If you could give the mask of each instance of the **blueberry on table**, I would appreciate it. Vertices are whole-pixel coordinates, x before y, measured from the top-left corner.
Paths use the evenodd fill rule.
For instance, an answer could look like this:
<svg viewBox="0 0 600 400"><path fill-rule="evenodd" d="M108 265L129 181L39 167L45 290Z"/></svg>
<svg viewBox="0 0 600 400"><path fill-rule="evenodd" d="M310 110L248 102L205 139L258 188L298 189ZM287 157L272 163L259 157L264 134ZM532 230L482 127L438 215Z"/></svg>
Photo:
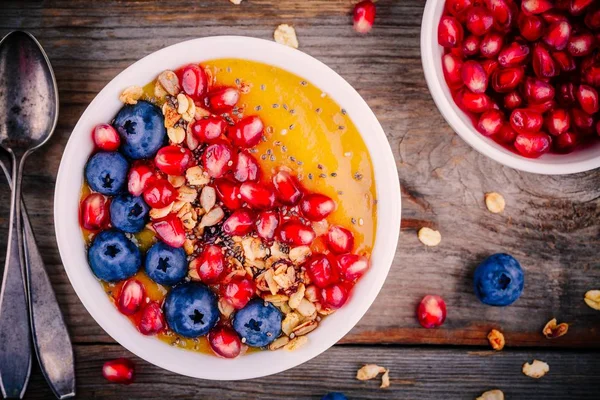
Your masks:
<svg viewBox="0 0 600 400"><path fill-rule="evenodd" d="M502 253L498 253L490 256L483 261L477 268L474 275L474 290L477 297L483 303L494 306L506 306L511 304L517 300L521 294L524 287L524 273L518 261L510 255Z"/></svg>
<svg viewBox="0 0 600 400"><path fill-rule="evenodd" d="M136 274L141 265L141 255L138 247L121 232L114 230L108 230L100 233L95 236L88 251L88 260L93 273L100 279L109 282L115 282L126 279Z"/></svg>
<svg viewBox="0 0 600 400"><path fill-rule="evenodd" d="M131 233L136 233L142 231L149 219L149 208L141 196L133 196L129 194L123 194L113 199L110 205L110 217L112 226L124 232Z"/></svg>
<svg viewBox="0 0 600 400"><path fill-rule="evenodd" d="M282 319L282 314L274 305L261 299L256 299L251 301L243 308L236 313L233 320L233 328L240 336L245 344L254 347L264 347L271 343L279 337L281 333Z"/></svg>
<svg viewBox="0 0 600 400"><path fill-rule="evenodd" d="M164 117L160 108L146 101L138 101L136 104L123 106L115 118L113 125L117 131L121 139L121 151L128 157L132 159L139 159L152 158L165 142L166 134L166 130L164 126Z"/></svg>
<svg viewBox="0 0 600 400"><path fill-rule="evenodd" d="M85 168L85 177L90 187L95 191L105 195L116 195L124 191L126 187L127 176L129 165L124 156L117 152L100 152L93 155L88 161Z"/></svg>
<svg viewBox="0 0 600 400"><path fill-rule="evenodd" d="M171 290L167 296L164 306L165 315L168 326L176 333L184 337L193 338L205 335L216 325L219 315L216 295L205 285L200 283L190 282L177 286Z"/></svg>
<svg viewBox="0 0 600 400"><path fill-rule="evenodd" d="M324 396L323 396L321 400L348 400L348 399L343 393L337 392L331 392Z"/></svg>
<svg viewBox="0 0 600 400"><path fill-rule="evenodd" d="M175 285L184 279L188 271L188 267L187 258L185 252L182 248L174 248L162 242L157 242L147 251L145 262L145 270L148 276L154 281L163 285Z"/></svg>

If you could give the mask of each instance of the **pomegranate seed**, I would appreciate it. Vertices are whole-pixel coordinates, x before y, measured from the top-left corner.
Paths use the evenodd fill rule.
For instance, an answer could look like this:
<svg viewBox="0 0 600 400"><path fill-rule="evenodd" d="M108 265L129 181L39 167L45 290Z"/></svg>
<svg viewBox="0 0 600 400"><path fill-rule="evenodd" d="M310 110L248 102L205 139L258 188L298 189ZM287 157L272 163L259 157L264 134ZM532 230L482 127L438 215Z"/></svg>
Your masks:
<svg viewBox="0 0 600 400"><path fill-rule="evenodd" d="M533 104L539 104L553 99L555 95L555 90L553 86L541 80L533 78L526 78L524 86L524 96L528 103Z"/></svg>
<svg viewBox="0 0 600 400"><path fill-rule="evenodd" d="M335 309L339 309L345 304L348 299L349 291L345 284L336 283L329 286L321 290L321 297L323 301L328 308Z"/></svg>
<svg viewBox="0 0 600 400"><path fill-rule="evenodd" d="M228 234L234 236L242 236L247 234L252 231L254 224L254 214L250 211L246 209L240 209L233 212L226 220L223 224L223 231Z"/></svg>
<svg viewBox="0 0 600 400"><path fill-rule="evenodd" d="M564 107L567 107L575 103L576 99L575 94L575 85L571 82L562 84L557 87L558 91L557 96L556 96L559 104Z"/></svg>
<svg viewBox="0 0 600 400"><path fill-rule="evenodd" d="M275 235L276 230L279 224L279 220L278 215L275 211L262 211L258 216L256 223L256 229L258 236L264 240L269 241L273 239Z"/></svg>
<svg viewBox="0 0 600 400"><path fill-rule="evenodd" d="M447 0L445 3L445 7L448 12L453 15L456 16L463 13L464 12L472 6L472 1L470 0Z"/></svg>
<svg viewBox="0 0 600 400"><path fill-rule="evenodd" d="M571 116L572 126L574 126L576 131L585 134L589 134L593 133L593 117L588 114L584 111L578 108L571 108Z"/></svg>
<svg viewBox="0 0 600 400"><path fill-rule="evenodd" d="M549 24L551 24L562 21L568 21L568 19L562 12L553 9L545 12L541 15L545 22Z"/></svg>
<svg viewBox="0 0 600 400"><path fill-rule="evenodd" d="M531 14L540 14L546 12L554 7L553 1L549 0L522 0L521 7L524 12Z"/></svg>
<svg viewBox="0 0 600 400"><path fill-rule="evenodd" d="M528 41L533 42L539 39L543 35L544 31L544 24L541 18L537 16L532 15L528 16L529 15L522 14L519 18L518 22L520 34Z"/></svg>
<svg viewBox="0 0 600 400"><path fill-rule="evenodd" d="M125 384L129 384L133 382L135 373L135 367L132 361L128 359L124 358L120 358L108 361L103 364L102 370L102 374L105 379L111 382L116 383Z"/></svg>
<svg viewBox="0 0 600 400"><path fill-rule="evenodd" d="M109 200L99 193L92 193L83 200L80 207L81 213L81 224L83 228L92 231L99 231L108 227L110 221Z"/></svg>
<svg viewBox="0 0 600 400"><path fill-rule="evenodd" d="M552 52L552 56L555 61L555 63L559 66L562 71L566 72L570 72L576 70L576 64L574 58L570 56L567 52L563 51Z"/></svg>
<svg viewBox="0 0 600 400"><path fill-rule="evenodd" d="M336 206L335 202L330 198L322 194L310 194L305 196L300 205L303 215L307 218L312 221L319 221L327 217L335 210Z"/></svg>
<svg viewBox="0 0 600 400"><path fill-rule="evenodd" d="M215 89L208 93L207 98L207 105L213 112L218 113L229 112L237 103L239 99L240 95L239 91L237 89L230 87L224 87Z"/></svg>
<svg viewBox="0 0 600 400"><path fill-rule="evenodd" d="M495 138L502 143L508 144L512 144L514 141L517 135L517 133L512 127L509 123L505 123L496 135Z"/></svg>
<svg viewBox="0 0 600 400"><path fill-rule="evenodd" d="M549 100L542 103L536 104L528 104L528 109L538 113L540 114L544 114L549 111L554 109L558 106L554 100Z"/></svg>
<svg viewBox="0 0 600 400"><path fill-rule="evenodd" d="M570 126L570 118L569 114L566 110L562 109L556 109L549 112L545 120L545 124L548 131L551 135L557 136L562 134L569 130Z"/></svg>
<svg viewBox="0 0 600 400"><path fill-rule="evenodd" d="M558 73L555 63L548 50L544 47L538 43L534 45L533 56L533 68L536 75L540 78L550 78L557 75Z"/></svg>
<svg viewBox="0 0 600 400"><path fill-rule="evenodd" d="M310 226L307 226L298 221L288 221L282 225L279 233L281 240L285 243L290 244L296 246L308 245L312 243L316 236L313 230Z"/></svg>
<svg viewBox="0 0 600 400"><path fill-rule="evenodd" d="M495 60L494 60L487 59L480 62L482 66L486 72L488 78L498 69L499 65L499 63Z"/></svg>
<svg viewBox="0 0 600 400"><path fill-rule="evenodd" d="M494 109L486 111L482 114L479 120L477 127L478 131L487 136L491 136L496 134L502 128L504 118L504 114L500 111Z"/></svg>
<svg viewBox="0 0 600 400"><path fill-rule="evenodd" d="M504 67L512 67L517 66L525 62L530 52L529 46L525 44L517 42L514 42L503 48L498 56L498 60L500 65Z"/></svg>
<svg viewBox="0 0 600 400"><path fill-rule="evenodd" d="M419 322L423 327L428 329L432 328L436 328L442 325L446 318L446 305L444 300L440 296L434 295L426 295L419 304L417 310L417 317Z"/></svg>
<svg viewBox="0 0 600 400"><path fill-rule="evenodd" d="M549 46L557 50L561 50L565 49L569 40L571 33L571 27L568 21L558 21L551 24L546 33L543 37L543 41Z"/></svg>
<svg viewBox="0 0 600 400"><path fill-rule="evenodd" d="M130 169L128 175L128 189L129 193L135 196L140 196L148 186L151 183L156 179L154 172L154 168L147 164L142 162L136 162Z"/></svg>
<svg viewBox="0 0 600 400"><path fill-rule="evenodd" d="M513 91L522 81L524 77L524 71L522 67L512 67L510 68L500 68L495 71L492 77L492 86L495 91L499 93L505 93Z"/></svg>
<svg viewBox="0 0 600 400"><path fill-rule="evenodd" d="M455 89L463 85L462 81L461 70L463 62L459 57L451 53L448 53L443 56L442 61L443 70L446 82L450 88Z"/></svg>
<svg viewBox="0 0 600 400"><path fill-rule="evenodd" d="M242 344L240 338L234 330L225 326L217 326L208 333L208 341L211 348L216 355L222 357L230 359L235 358L241 353Z"/></svg>
<svg viewBox="0 0 600 400"><path fill-rule="evenodd" d="M326 237L328 246L331 251L338 254L347 253L353 250L354 244L354 237L352 233L348 229L335 225L331 225L327 233L327 237Z"/></svg>
<svg viewBox="0 0 600 400"><path fill-rule="evenodd" d="M241 120L228 130L228 135L234 145L244 148L253 147L259 143L263 135L264 126L262 120L257 116L250 116Z"/></svg>
<svg viewBox="0 0 600 400"><path fill-rule="evenodd" d="M438 43L442 46L447 48L451 48L456 47L462 42L464 33L462 26L458 20L454 17L450 16L443 16L440 21L438 28Z"/></svg>
<svg viewBox="0 0 600 400"><path fill-rule="evenodd" d="M160 171L168 175L180 176L184 174L189 165L192 160L192 155L189 150L178 146L165 146L158 151L155 157L155 165Z"/></svg>
<svg viewBox="0 0 600 400"><path fill-rule="evenodd" d="M488 78L486 73L482 66L476 61L469 60L465 62L462 67L461 72L462 79L464 84L474 93L483 93L486 91L488 84Z"/></svg>
<svg viewBox="0 0 600 400"><path fill-rule="evenodd" d="M356 32L364 34L369 32L372 28L374 22L376 11L376 7L374 3L370 0L365 0L356 4L354 8L353 15L353 25Z"/></svg>
<svg viewBox="0 0 600 400"><path fill-rule="evenodd" d="M219 180L215 180L215 188L218 196L224 206L231 210L234 210L242 207L243 202L242 202L240 193L238 185L227 180L221 179Z"/></svg>
<svg viewBox="0 0 600 400"><path fill-rule="evenodd" d="M523 100L521 96L517 91L514 91L509 93L504 96L504 105L506 109L512 110L521 106Z"/></svg>
<svg viewBox="0 0 600 400"><path fill-rule="evenodd" d="M225 266L226 266L222 248L216 245L206 245L201 252L189 265L190 268L195 268L202 282L209 284L218 283L225 271Z"/></svg>
<svg viewBox="0 0 600 400"><path fill-rule="evenodd" d="M569 4L569 11L572 15L577 16L583 14L583 12L595 1L593 0L571 0Z"/></svg>
<svg viewBox="0 0 600 400"><path fill-rule="evenodd" d="M511 10L511 4L503 0L485 0L485 5L491 12L494 19L494 26L496 30L501 31L509 31L513 20L513 16L516 14L516 10Z"/></svg>
<svg viewBox="0 0 600 400"><path fill-rule="evenodd" d="M369 260L366 257L353 254L343 254L336 257L338 267L341 277L346 281L353 282L363 276L370 266Z"/></svg>
<svg viewBox="0 0 600 400"><path fill-rule="evenodd" d="M503 36L497 33L491 32L484 36L480 43L480 52L483 57L488 58L495 58L498 54L502 48L503 44Z"/></svg>
<svg viewBox="0 0 600 400"><path fill-rule="evenodd" d="M598 92L592 87L587 85L582 84L578 88L576 92L576 97L581 107L586 113L591 115L597 113L599 110L599 101Z"/></svg>
<svg viewBox="0 0 600 400"><path fill-rule="evenodd" d="M324 288L337 282L339 278L335 259L322 254L314 254L305 266L311 280L317 287Z"/></svg>
<svg viewBox="0 0 600 400"><path fill-rule="evenodd" d="M596 131L598 136L600 136L600 120L599 120L596 125Z"/></svg>
<svg viewBox="0 0 600 400"><path fill-rule="evenodd" d="M99 124L94 128L92 132L92 136L95 146L100 149L106 151L115 151L119 149L120 143L120 138L117 132L111 125L107 124Z"/></svg>
<svg viewBox="0 0 600 400"><path fill-rule="evenodd" d="M483 7L473 7L467 11L466 20L466 26L469 31L473 34L477 36L482 36L488 32L491 28L493 24L494 20L491 13L487 9Z"/></svg>
<svg viewBox="0 0 600 400"><path fill-rule="evenodd" d="M464 41L462 47L462 51L465 56L471 56L476 55L479 51L480 40L477 36L473 35L469 35Z"/></svg>
<svg viewBox="0 0 600 400"><path fill-rule="evenodd" d="M255 294L256 289L253 281L249 279L237 276L232 278L230 282L223 286L222 285L221 296L231 304L234 308L239 310L245 306Z"/></svg>
<svg viewBox="0 0 600 400"><path fill-rule="evenodd" d="M268 209L272 208L275 202L275 192L270 188L254 182L245 182L240 187L240 191L241 199L254 209Z"/></svg>
<svg viewBox="0 0 600 400"><path fill-rule="evenodd" d="M587 27L593 30L597 30L600 29L600 6L595 8L595 9L588 12L585 17L585 23Z"/></svg>
<svg viewBox="0 0 600 400"><path fill-rule="evenodd" d="M194 64L190 64L177 71L177 73L183 92L194 100L197 101L201 100L206 93L208 86L208 80L206 74L202 68Z"/></svg>
<svg viewBox="0 0 600 400"><path fill-rule="evenodd" d="M236 180L240 182L251 181L257 181L260 173L260 169L258 163L254 157L246 151L242 151L237 154L235 162L233 173Z"/></svg>
<svg viewBox="0 0 600 400"><path fill-rule="evenodd" d="M573 151L578 144L578 139L577 135L571 132L566 132L559 135L553 142L555 150L560 153L569 153Z"/></svg>
<svg viewBox="0 0 600 400"><path fill-rule="evenodd" d="M466 110L475 113L482 113L492 108L492 102L490 98L485 94L479 94L473 93L468 90L466 90L462 93L461 102Z"/></svg>
<svg viewBox="0 0 600 400"><path fill-rule="evenodd" d="M230 145L224 142L219 143L215 143L207 147L202 155L202 163L209 176L213 178L219 178L221 177L231 170L233 163L232 159L233 155L232 149Z"/></svg>
<svg viewBox="0 0 600 400"><path fill-rule="evenodd" d="M570 54L574 57L580 57L588 55L594 50L595 46L595 37L590 33L585 33L577 35L572 35L568 42L567 49Z"/></svg>
<svg viewBox="0 0 600 400"><path fill-rule="evenodd" d="M600 56L596 56L599 58L594 62L593 57L581 63L582 81L595 87L600 87Z"/></svg>
<svg viewBox="0 0 600 400"><path fill-rule="evenodd" d="M157 179L150 183L143 194L144 200L151 208L165 208L177 199L178 193L176 189L172 185L172 184L165 179Z"/></svg>
<svg viewBox="0 0 600 400"><path fill-rule="evenodd" d="M207 143L213 143L221 139L227 128L227 122L222 118L214 115L198 120L192 124L191 130L194 135L200 142Z"/></svg>
<svg viewBox="0 0 600 400"><path fill-rule="evenodd" d="M272 181L277 197L279 201L285 204L292 205L296 204L300 199L302 195L299 185L295 178L290 174L286 171L280 171L272 177Z"/></svg>
<svg viewBox="0 0 600 400"><path fill-rule="evenodd" d="M165 329L166 325L161 307L157 302L150 302L142 309L141 313L141 318L138 324L138 329L142 334L147 335L153 335L158 333Z"/></svg>
<svg viewBox="0 0 600 400"><path fill-rule="evenodd" d="M532 133L537 132L541 129L543 121L542 115L536 112L526 109L515 109L511 114L510 118L510 122L513 129L519 133Z"/></svg>
<svg viewBox="0 0 600 400"><path fill-rule="evenodd" d="M133 315L141 308L145 295L145 290L143 285L137 280L131 279L127 281L122 287L117 300L117 306L120 312L125 315Z"/></svg>
<svg viewBox="0 0 600 400"><path fill-rule="evenodd" d="M550 137L546 133L540 132L529 132L525 133L519 133L515 140L514 145L518 152L522 155L529 158L536 158L547 152L550 148L551 142Z"/></svg>
<svg viewBox="0 0 600 400"><path fill-rule="evenodd" d="M153 222L152 225L159 239L172 247L179 248L183 246L186 237L184 228L181 220L174 214L170 214L164 218Z"/></svg>

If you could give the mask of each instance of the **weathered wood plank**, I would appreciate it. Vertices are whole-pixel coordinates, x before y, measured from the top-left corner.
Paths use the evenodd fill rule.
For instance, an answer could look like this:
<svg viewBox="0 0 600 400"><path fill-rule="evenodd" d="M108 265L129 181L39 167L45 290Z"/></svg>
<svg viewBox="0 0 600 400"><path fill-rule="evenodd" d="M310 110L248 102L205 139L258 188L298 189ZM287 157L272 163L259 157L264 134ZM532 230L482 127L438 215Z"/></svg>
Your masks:
<svg viewBox="0 0 600 400"><path fill-rule="evenodd" d="M584 292L600 284L600 171L561 177L538 176L505 168L474 151L449 129L430 98L423 76L419 50L420 20L424 1L378 1L377 24L371 35L359 36L351 29L349 11L353 1L245 1L238 8L225 0L197 2L178 1L160 2L77 2L67 0L52 2L3 1L0 7L0 36L15 28L29 30L41 40L54 66L60 89L61 113L56 134L26 167L25 196L38 240L75 342L112 342L92 319L76 297L61 266L54 238L52 211L53 186L62 151L72 129L88 103L118 72L139 58L168 45L199 36L240 34L270 39L275 26L285 21L296 26L302 50L327 63L357 88L375 112L386 131L396 159L403 186L403 232L390 276L372 309L345 339L345 343L424 343L486 345L485 335L491 327L499 327L506 333L509 346L600 347L600 317L581 302ZM500 309L482 306L474 297L471 285L472 270L483 257L498 251L513 253L526 269L526 289L521 299L511 307ZM413 315L417 302L426 293L438 293L446 298L450 315L442 330L425 330L419 327ZM572 324L569 334L555 342L544 339L539 332L546 321L554 316ZM423 225L439 228L444 239L438 248L426 248L417 241L415 231ZM505 194L507 209L503 215L488 214L483 203L483 193L493 190ZM0 227L6 228L8 188L0 178ZM5 234L0 237L0 246L4 246Z"/></svg>
<svg viewBox="0 0 600 400"><path fill-rule="evenodd" d="M508 399L598 399L600 384L595 366L599 353L560 352L543 350L535 351L474 352L461 349L421 349L397 347L373 347L337 346L305 364L274 376L247 381L223 382L197 380L173 374L133 357L136 368L136 382L128 386L119 386L106 382L101 375L102 362L118 357L132 357L128 352L119 346L107 345L76 346L77 398L144 399L183 398L210 399L313 399L317 400L330 391L342 391L351 399L473 399L484 391L496 388L501 389ZM390 369L391 386L387 389L379 389L380 379L364 382L355 380L356 370L366 363L374 363ZM549 374L538 380L524 376L521 372L522 364L535 358L547 362L550 366ZM34 372L26 399L46 399L52 396L38 370Z"/></svg>

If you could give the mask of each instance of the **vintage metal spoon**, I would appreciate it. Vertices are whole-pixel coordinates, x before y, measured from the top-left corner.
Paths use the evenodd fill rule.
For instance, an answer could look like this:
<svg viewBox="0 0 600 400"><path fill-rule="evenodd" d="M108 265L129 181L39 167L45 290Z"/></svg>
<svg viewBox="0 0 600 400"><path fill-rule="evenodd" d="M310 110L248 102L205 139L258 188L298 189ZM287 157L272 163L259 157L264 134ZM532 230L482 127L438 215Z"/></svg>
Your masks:
<svg viewBox="0 0 600 400"><path fill-rule="evenodd" d="M24 164L27 157L50 138L56 125L58 114L58 95L53 72L44 51L32 35L17 31L9 33L0 42L0 145L10 154L12 163L12 186L11 208L7 254L0 298L0 388L6 398L21 398L25 391L31 368L30 334L27 309L28 303L30 308L31 330L40 366L52 389L60 399L74 395L74 379L72 346L34 238L27 217L21 221L21 183ZM23 281L24 269L28 280L29 303L26 296L26 287Z"/></svg>

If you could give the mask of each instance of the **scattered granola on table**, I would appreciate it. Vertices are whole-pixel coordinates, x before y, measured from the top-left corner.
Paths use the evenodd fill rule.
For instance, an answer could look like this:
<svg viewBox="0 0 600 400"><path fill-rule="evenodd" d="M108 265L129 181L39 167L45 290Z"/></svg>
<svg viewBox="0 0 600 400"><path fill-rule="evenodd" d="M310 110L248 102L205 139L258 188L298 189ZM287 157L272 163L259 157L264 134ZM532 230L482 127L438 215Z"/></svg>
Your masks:
<svg viewBox="0 0 600 400"><path fill-rule="evenodd" d="M497 389L492 390L488 391L481 393L483 394L475 399L477 400L504 400L504 394L501 390Z"/></svg>
<svg viewBox="0 0 600 400"><path fill-rule="evenodd" d="M495 192L485 193L485 200L486 206L489 211L493 213L501 213L505 208L505 201L504 197L500 194Z"/></svg>
<svg viewBox="0 0 600 400"><path fill-rule="evenodd" d="M526 362L523 366L522 373L532 378L538 379L542 377L547 373L548 373L550 369L548 364L542 361L537 360L533 360L531 364Z"/></svg>
<svg viewBox="0 0 600 400"><path fill-rule="evenodd" d="M499 351L503 349L505 345L505 339L503 334L499 331L495 329L493 329L488 333L487 338L491 346L494 350Z"/></svg>
<svg viewBox="0 0 600 400"><path fill-rule="evenodd" d="M562 336L566 334L570 325L566 323L557 324L556 318L552 318L545 326L542 332L546 338L550 339L554 339Z"/></svg>
<svg viewBox="0 0 600 400"><path fill-rule="evenodd" d="M440 232L427 227L422 227L418 232L418 238L421 242L427 246L431 247L439 245L441 241L441 236Z"/></svg>
<svg viewBox="0 0 600 400"><path fill-rule="evenodd" d="M297 49L299 45L295 30L293 26L286 24L280 24L274 32L274 40L278 43Z"/></svg>
<svg viewBox="0 0 600 400"><path fill-rule="evenodd" d="M600 310L600 290L591 290L587 292L586 291L584 298L585 303L591 308L596 310Z"/></svg>
<svg viewBox="0 0 600 400"><path fill-rule="evenodd" d="M379 374L383 374L381 383L380 388L388 388L390 385L389 374L389 370L384 367L373 364L366 364L358 370L356 375L356 379L362 381L370 380L376 378Z"/></svg>

